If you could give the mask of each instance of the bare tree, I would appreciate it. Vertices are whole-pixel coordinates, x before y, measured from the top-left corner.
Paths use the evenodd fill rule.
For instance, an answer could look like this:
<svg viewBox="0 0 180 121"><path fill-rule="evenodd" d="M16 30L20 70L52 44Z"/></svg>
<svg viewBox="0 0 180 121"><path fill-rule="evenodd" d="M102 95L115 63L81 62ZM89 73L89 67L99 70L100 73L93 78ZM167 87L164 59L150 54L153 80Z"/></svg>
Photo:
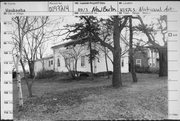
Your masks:
<svg viewBox="0 0 180 121"><path fill-rule="evenodd" d="M142 18L138 15L139 16L135 17L134 18L139 20L140 22L139 26L136 27L138 31L144 32L143 33L146 35L148 39L148 43L150 43L152 45L151 48L156 49L158 50L159 56L159 68L160 66L159 74L160 78L162 76L167 76L167 63L168 65L167 60L167 40L165 36L167 32L167 16L165 15L160 16L159 20L158 18L157 21L158 19L158 24L154 25L149 25L145 24ZM160 31L162 35L163 45L161 45L157 39L156 40L155 36L159 30L160 30ZM156 26L158 26L158 29L153 28ZM165 23L164 27L163 24L163 23Z"/></svg>
<svg viewBox="0 0 180 121"><path fill-rule="evenodd" d="M134 55L133 50L133 36L132 21L132 16L130 16L129 19L129 29L130 33L128 34L130 34L129 43L129 57L130 61L129 59L130 63L130 71L132 75L133 81L133 82L137 82L137 78L135 70L135 67L133 55Z"/></svg>
<svg viewBox="0 0 180 121"><path fill-rule="evenodd" d="M69 71L71 76L73 77L71 78L76 78L78 74L77 65L78 59L82 56L86 54L85 51L85 46L79 45L75 45L77 46L68 46L65 50L61 50L59 51L60 53L63 57L65 61L65 65L68 70Z"/></svg>
<svg viewBox="0 0 180 121"><path fill-rule="evenodd" d="M25 32L20 29L25 29L26 23L27 23L27 19L23 20L25 21L20 22L20 18L18 17L14 18L16 19L15 23L17 24L18 36L17 34L18 45L17 43L18 48L17 46L19 53L16 55L17 59L15 65L16 65L15 68L16 66L17 80L18 93L19 105L19 110L21 110L23 106L23 98L22 94L21 79L19 70L19 66L18 66L20 61L22 57L22 53L23 45L22 47L23 43L23 39L25 35Z"/></svg>
<svg viewBox="0 0 180 121"><path fill-rule="evenodd" d="M29 80L28 82L26 71L24 66L25 66L23 62L22 57L25 56L28 62L30 74L32 78L33 76L33 74L34 62L31 60L35 59L35 54L36 56L37 49L42 42L44 34L39 40L39 31L42 31L42 29L46 24L48 20L48 17L15 17L12 19L15 25L15 29L13 33L14 47L15 45L18 54L17 57L17 64L20 62L23 69L24 76L26 81L30 98L32 95L32 89L31 91L32 83L33 82L29 83ZM18 81L19 88L21 84L21 78L19 72L18 65L16 66ZM23 102L22 97L19 97L19 105L22 106L23 106ZM22 91L19 90L19 95L22 95ZM29 55L31 55L31 57L29 60ZM27 42L29 46L28 48L27 46ZM30 37L31 35L31 39ZM30 46L31 45L33 46Z"/></svg>
<svg viewBox="0 0 180 121"><path fill-rule="evenodd" d="M40 50L37 52L40 52L36 54L39 54L39 58L42 64L42 68L44 72L45 68L45 63L43 58L46 50L47 49L47 45L44 43L43 43L39 46L38 50ZM38 57L37 56L37 58L38 58Z"/></svg>
<svg viewBox="0 0 180 121"><path fill-rule="evenodd" d="M110 44L114 43L111 41L112 35L112 27L109 23L108 25L108 20L106 19L101 19L100 22L101 22L100 25L101 23L100 29L101 27L100 36L103 40L103 41L109 43ZM108 57L109 59L112 63L113 65L113 62L109 55L108 56L109 50L107 47L99 45L102 47L99 47L100 51L103 51L105 59L106 66L106 70L107 72L108 78L110 78L109 74L108 63Z"/></svg>

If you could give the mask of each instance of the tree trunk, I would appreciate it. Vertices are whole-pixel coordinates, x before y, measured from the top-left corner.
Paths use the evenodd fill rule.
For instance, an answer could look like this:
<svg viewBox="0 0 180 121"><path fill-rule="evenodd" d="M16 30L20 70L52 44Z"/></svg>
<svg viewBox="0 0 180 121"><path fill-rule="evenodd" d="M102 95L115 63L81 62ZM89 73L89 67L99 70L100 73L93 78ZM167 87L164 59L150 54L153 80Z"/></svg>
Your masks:
<svg viewBox="0 0 180 121"><path fill-rule="evenodd" d="M26 79L26 71L24 65L22 61L22 58L20 61L23 71L24 76Z"/></svg>
<svg viewBox="0 0 180 121"><path fill-rule="evenodd" d="M159 53L159 77L163 77L168 75L168 68L167 63L168 65L167 58L167 48L164 47L163 49L163 47L158 49Z"/></svg>
<svg viewBox="0 0 180 121"><path fill-rule="evenodd" d="M45 69L44 64L45 66L44 62L44 59L42 60L43 62L42 61L43 72Z"/></svg>
<svg viewBox="0 0 180 121"><path fill-rule="evenodd" d="M89 42L90 54L90 63L91 75L91 79L93 79L93 64L92 60L93 62L92 57L92 48L91 39Z"/></svg>
<svg viewBox="0 0 180 121"><path fill-rule="evenodd" d="M130 35L129 48L130 46L129 51L130 66L130 71L132 75L133 82L137 82L138 81L137 78L135 70L135 67L133 55L134 54L133 51L133 45L132 47L133 40L133 36L132 23L132 19L133 18L129 17L129 23Z"/></svg>
<svg viewBox="0 0 180 121"><path fill-rule="evenodd" d="M17 75L17 82L18 92L19 110L22 110L23 106L23 97L21 83L21 78L19 70L19 63L22 58L22 54L23 44L23 37L21 35L21 30L19 17L17 17L18 25L17 23L18 27L18 31L19 43L19 56L17 55L16 67ZM23 35L23 32L22 33Z"/></svg>
<svg viewBox="0 0 180 121"><path fill-rule="evenodd" d="M121 53L120 50L121 52L120 43L120 34L119 23L118 16L115 16L114 19L113 28L114 26L113 35L114 48L113 57L113 63L114 61L113 66L113 71L112 86L114 87L118 87L122 86L121 77L121 71L120 62L121 64L120 60L121 62L120 57Z"/></svg>
<svg viewBox="0 0 180 121"><path fill-rule="evenodd" d="M20 62L23 69L24 76L28 90L29 96L30 97L34 96L32 94L32 84L33 82L30 83L30 81L28 81L28 77L27 77L25 68L23 63L21 59Z"/></svg>
<svg viewBox="0 0 180 121"><path fill-rule="evenodd" d="M29 69L30 73L30 77L33 78L34 76L34 62L32 61L28 61Z"/></svg>
<svg viewBox="0 0 180 121"><path fill-rule="evenodd" d="M21 78L19 70L19 65L18 67L19 63L20 59L21 60L20 56L17 55L16 67L17 77L17 82L18 92L19 106L19 111L22 110L23 106L23 98L22 91L21 82Z"/></svg>
<svg viewBox="0 0 180 121"><path fill-rule="evenodd" d="M29 97L33 97L32 90L32 86L34 79L33 80L34 76L34 62L32 61L28 61L29 68L30 74L29 73L30 79L26 79L27 88L28 88ZM30 83L31 78L32 80Z"/></svg>
<svg viewBox="0 0 180 121"><path fill-rule="evenodd" d="M130 65L129 63L130 67L130 71L132 76L133 82L137 82L138 80L137 81L137 76L135 70L135 66L133 57L130 57Z"/></svg>
<svg viewBox="0 0 180 121"><path fill-rule="evenodd" d="M109 79L110 78L109 74L108 70L109 72L108 68L107 57L106 53L107 54L106 46L105 48L104 46L105 52L105 59L106 67L108 78Z"/></svg>
<svg viewBox="0 0 180 121"><path fill-rule="evenodd" d="M43 71L45 70L44 63L44 59L43 58L41 49L39 49L40 53L40 57L42 65Z"/></svg>
<svg viewBox="0 0 180 121"><path fill-rule="evenodd" d="M76 78L78 76L77 67L77 63L78 59L75 59L75 71L74 69L75 73Z"/></svg>
<svg viewBox="0 0 180 121"><path fill-rule="evenodd" d="M27 85L29 96L29 97L33 97L32 90L32 89L33 79L31 83L30 82L27 78L26 80Z"/></svg>

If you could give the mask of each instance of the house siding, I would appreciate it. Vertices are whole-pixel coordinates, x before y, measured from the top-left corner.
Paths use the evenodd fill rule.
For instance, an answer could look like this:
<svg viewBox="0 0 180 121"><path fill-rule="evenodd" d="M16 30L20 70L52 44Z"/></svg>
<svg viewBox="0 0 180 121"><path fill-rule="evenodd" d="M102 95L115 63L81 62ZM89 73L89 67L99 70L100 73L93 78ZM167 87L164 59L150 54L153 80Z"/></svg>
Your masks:
<svg viewBox="0 0 180 121"><path fill-rule="evenodd" d="M63 51L62 52L67 48L63 47L59 47L61 48L54 48L54 52L55 64L55 71L60 72L66 72L68 71L65 65L65 61L63 56L61 55L59 51ZM97 59L93 60L93 72L96 73L106 71L106 67L105 56L103 53L100 53L98 57L100 59ZM86 72L90 72L91 68L90 70L90 64L87 56L85 56L85 66L82 67L81 64L81 58L78 59L77 64L77 70L80 71ZM128 73L129 72L128 67L129 66L128 63L128 53L126 54L122 57L121 62L123 59L124 63L124 65L121 69L123 74L124 73ZM113 66L111 61L107 58L108 68L109 71L113 71ZM90 52L88 50L87 52L87 47L85 47L84 50L84 55L86 55ZM57 63L59 57L60 61L60 65L58 68ZM108 55L113 59L112 57L113 57L111 52L110 51Z"/></svg>
<svg viewBox="0 0 180 121"><path fill-rule="evenodd" d="M149 51L148 56L149 58L148 63L150 67L155 68L159 68L159 61L156 59L159 59L159 55L158 52L157 52L153 49L147 49L149 50L148 53Z"/></svg>
<svg viewBox="0 0 180 121"><path fill-rule="evenodd" d="M137 59L141 59L141 67L148 67L149 66L148 62L149 58L148 60L148 55L146 54L144 54L140 51L139 51L135 53L134 58L135 65L137 65L136 62Z"/></svg>
<svg viewBox="0 0 180 121"><path fill-rule="evenodd" d="M65 61L63 56L60 54L64 51L68 51L69 50L65 47L61 45L60 46L56 46L52 48L53 50L53 57L46 59L44 59L45 65L45 70L53 70L57 72L68 72L68 70L65 65ZM93 60L93 72L95 73L107 71L106 67L105 54L103 52L99 52L98 59ZM85 56L85 66L81 66L81 57L78 59L77 64L77 70L79 71L86 72L90 72L91 70L89 61L87 56L85 55L89 54L89 50L87 45L86 44L83 48L82 55L80 56ZM128 62L129 56L128 58L128 53L127 53L123 55L121 59L121 63L123 61L121 68L122 73L128 73L129 71L129 66ZM35 62L35 72L37 75L37 72L42 70L42 63L40 60ZM109 71L113 71L113 67L112 63L109 58L107 58L108 68ZM108 55L113 61L113 56L111 52L110 53L109 51ZM49 61L50 61L53 60L53 65L49 66ZM98 47L94 44L92 44L93 49ZM60 66L58 66L58 58L60 61ZM121 44L122 50L123 48L123 44ZM77 44L76 46L78 46Z"/></svg>
<svg viewBox="0 0 180 121"><path fill-rule="evenodd" d="M144 51L146 53L142 53L142 51L136 51L134 55L134 61L136 66L136 59L141 59L141 67L146 67L155 68L159 68L159 63L158 59L159 57L158 52L157 52L153 49L146 48Z"/></svg>
<svg viewBox="0 0 180 121"><path fill-rule="evenodd" d="M34 68L35 75L37 75L37 73L43 70L43 60L44 60L44 69L47 70L53 70L54 65L54 61L52 65L51 63L49 66L49 62L53 61L53 57L49 57L51 58L44 58L46 59L41 60L39 60L35 61Z"/></svg>
<svg viewBox="0 0 180 121"><path fill-rule="evenodd" d="M62 52L66 50L66 48L64 47L59 47L61 48L56 48L54 49L55 55L54 53L55 62L56 66L55 64L55 71L60 72L67 72L68 71L65 65L65 62L64 57L60 54L60 50ZM89 72L90 70L90 66L88 62L88 57L85 56L85 65L83 68L81 65L81 58L78 59L77 64L77 69L78 71L82 71ZM58 68L57 64L57 61L58 57L60 60L60 65ZM86 50L87 52L87 48L85 48L84 51L84 55L88 54L87 53Z"/></svg>

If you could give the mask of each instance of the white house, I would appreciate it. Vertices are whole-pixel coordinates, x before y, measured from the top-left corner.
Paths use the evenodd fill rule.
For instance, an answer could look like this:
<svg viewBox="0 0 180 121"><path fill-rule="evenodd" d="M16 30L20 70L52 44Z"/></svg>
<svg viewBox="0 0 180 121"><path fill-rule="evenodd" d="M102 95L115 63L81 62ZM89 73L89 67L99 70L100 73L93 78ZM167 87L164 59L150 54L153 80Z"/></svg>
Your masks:
<svg viewBox="0 0 180 121"><path fill-rule="evenodd" d="M155 68L159 68L159 54L157 50L152 48L151 49L149 45L148 47L144 47L143 50L137 51L136 51L134 56L135 62L135 64L141 67L146 67Z"/></svg>
<svg viewBox="0 0 180 121"><path fill-rule="evenodd" d="M159 52L158 54L157 50L153 49L149 49L148 47L148 58L149 56L148 62L149 66L155 68L159 68Z"/></svg>
<svg viewBox="0 0 180 121"><path fill-rule="evenodd" d="M75 64L75 62L73 58L69 58L65 59L63 54L68 53L71 51L70 48L68 48L65 46L74 40L72 40L70 41L64 42L53 46L51 47L53 50L53 56L46 58L42 59L44 60L44 66L46 70L53 70L57 72L68 72L68 70L66 66L67 63L70 63L71 68L73 68ZM79 50L77 49L81 49L81 53L79 55L77 63L77 71L90 72L91 70L90 68L89 57L86 56L90 53L89 52L88 45L80 46L81 45L77 45L73 48L76 49L78 52ZM103 51L99 51L98 57L93 60L93 72L96 73L101 72L105 72L106 70L106 66L105 55ZM121 57L121 67L122 73L128 73L129 71L128 56L128 52ZM113 57L111 52L108 53L109 58L107 58L108 69L109 71L113 71L113 66L111 60L109 59L110 57L113 61ZM39 72L38 71L42 70L42 60L37 60L35 63L35 73ZM97 45L93 44L92 43L92 48L99 50L99 48ZM125 48L125 44L121 43L122 52Z"/></svg>
<svg viewBox="0 0 180 121"><path fill-rule="evenodd" d="M51 56L45 57L46 58L36 60L34 66L34 70L35 74L38 74L36 73L40 71L43 70L43 68L46 70L54 70L54 62L53 55L49 55Z"/></svg>

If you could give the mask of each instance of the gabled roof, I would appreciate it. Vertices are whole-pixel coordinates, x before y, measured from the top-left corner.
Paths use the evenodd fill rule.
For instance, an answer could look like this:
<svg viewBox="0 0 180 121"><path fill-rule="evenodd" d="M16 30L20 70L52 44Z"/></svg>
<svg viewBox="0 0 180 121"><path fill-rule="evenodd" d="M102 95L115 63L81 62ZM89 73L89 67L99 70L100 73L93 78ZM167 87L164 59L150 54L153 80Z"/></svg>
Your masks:
<svg viewBox="0 0 180 121"><path fill-rule="evenodd" d="M49 55L51 56L43 57L45 58L35 60L35 61L46 60L50 59L54 57L53 55Z"/></svg>
<svg viewBox="0 0 180 121"><path fill-rule="evenodd" d="M51 47L53 49L61 47L66 47L72 45L81 44L83 40L84 41L86 42L89 40L86 38L82 38L84 39L70 40L68 42L68 40L60 43ZM127 44L126 40L122 34L121 33L120 38L122 41L120 42L123 42Z"/></svg>
<svg viewBox="0 0 180 121"><path fill-rule="evenodd" d="M78 41L79 40L72 40L68 41L65 41L51 47L53 49L66 46L71 45Z"/></svg>

